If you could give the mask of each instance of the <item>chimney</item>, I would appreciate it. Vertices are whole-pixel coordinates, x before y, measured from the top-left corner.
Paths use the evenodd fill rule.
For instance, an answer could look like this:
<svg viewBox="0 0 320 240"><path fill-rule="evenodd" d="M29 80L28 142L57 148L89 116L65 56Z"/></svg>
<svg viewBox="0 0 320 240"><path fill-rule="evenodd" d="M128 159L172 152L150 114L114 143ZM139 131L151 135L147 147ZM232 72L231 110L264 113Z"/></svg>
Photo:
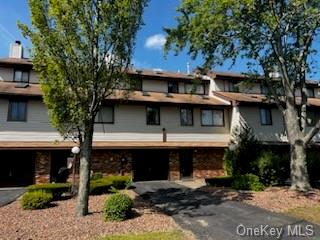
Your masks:
<svg viewBox="0 0 320 240"><path fill-rule="evenodd" d="M15 42L10 44L10 47L9 58L21 58L19 59L23 58L23 48L21 44L21 41L17 41L19 40L15 41Z"/></svg>

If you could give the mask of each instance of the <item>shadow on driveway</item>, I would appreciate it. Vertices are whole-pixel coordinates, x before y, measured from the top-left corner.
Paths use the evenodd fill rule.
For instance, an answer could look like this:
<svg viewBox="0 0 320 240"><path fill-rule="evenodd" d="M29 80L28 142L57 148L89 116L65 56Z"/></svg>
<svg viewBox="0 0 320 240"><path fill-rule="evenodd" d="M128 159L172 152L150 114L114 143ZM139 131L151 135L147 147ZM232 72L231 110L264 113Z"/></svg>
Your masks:
<svg viewBox="0 0 320 240"><path fill-rule="evenodd" d="M134 183L135 188L134 191L143 199L149 201L159 210L173 217L178 224L183 228L193 232L198 239L209 240L258 239L320 239L320 226L275 213L237 201L226 200L223 195L207 193L198 189L194 190L173 182L163 181L153 181L151 182L138 182ZM240 196L243 199L252 197L250 193L245 193ZM307 234L313 235L311 237Z"/></svg>

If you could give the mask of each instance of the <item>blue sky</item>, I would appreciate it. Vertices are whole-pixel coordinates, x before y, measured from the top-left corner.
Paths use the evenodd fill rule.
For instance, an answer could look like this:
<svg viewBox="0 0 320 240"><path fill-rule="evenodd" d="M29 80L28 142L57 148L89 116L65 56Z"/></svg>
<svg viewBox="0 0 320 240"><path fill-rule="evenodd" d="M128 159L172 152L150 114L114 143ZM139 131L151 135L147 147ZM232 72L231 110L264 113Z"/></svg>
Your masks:
<svg viewBox="0 0 320 240"><path fill-rule="evenodd" d="M143 18L144 18L144 24L138 33L136 41L136 47L132 61L136 68L160 68L164 70L187 72L187 62L189 62L191 70L192 69L202 64L200 58L193 62L184 50L176 57L171 51L168 56L164 57L162 46L165 40L165 35L163 31L163 27L171 27L175 26L175 16L177 16L176 9L179 4L180 0L150 0L149 5L145 10ZM0 57L7 57L9 52L9 44L16 40L21 40L24 47L31 48L31 43L26 39L24 39L17 27L17 20L30 25L29 11L27 3L27 0L11 0L9 1L0 1ZM226 62L223 66L215 68L215 70L223 71L246 72L246 65L244 60L240 60L230 69L230 63ZM311 78L319 77L317 75Z"/></svg>

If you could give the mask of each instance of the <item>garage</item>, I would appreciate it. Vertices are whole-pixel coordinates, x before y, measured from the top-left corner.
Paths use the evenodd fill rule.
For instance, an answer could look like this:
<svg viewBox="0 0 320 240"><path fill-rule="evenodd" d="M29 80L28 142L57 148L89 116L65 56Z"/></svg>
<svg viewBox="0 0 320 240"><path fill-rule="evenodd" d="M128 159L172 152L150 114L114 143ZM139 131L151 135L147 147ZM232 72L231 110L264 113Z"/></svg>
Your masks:
<svg viewBox="0 0 320 240"><path fill-rule="evenodd" d="M1 151L0 154L0 187L17 187L30 185L34 183L35 161L35 156L34 152L28 151Z"/></svg>
<svg viewBox="0 0 320 240"><path fill-rule="evenodd" d="M162 180L168 180L169 158L169 152L166 150L136 150L132 152L133 168L133 181L141 181Z"/></svg>

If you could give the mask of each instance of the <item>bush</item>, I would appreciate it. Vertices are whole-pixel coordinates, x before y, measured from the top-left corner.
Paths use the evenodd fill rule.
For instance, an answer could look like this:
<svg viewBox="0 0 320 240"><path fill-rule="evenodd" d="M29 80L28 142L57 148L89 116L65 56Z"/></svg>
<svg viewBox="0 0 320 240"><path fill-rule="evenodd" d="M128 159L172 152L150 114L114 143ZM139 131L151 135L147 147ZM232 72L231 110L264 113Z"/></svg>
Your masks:
<svg viewBox="0 0 320 240"><path fill-rule="evenodd" d="M71 184L69 183L49 183L45 184L40 184L30 185L27 189L28 192L41 191L48 192L46 193L51 193L54 199L59 199L63 193L70 192L71 188Z"/></svg>
<svg viewBox="0 0 320 240"><path fill-rule="evenodd" d="M103 174L100 172L95 172L97 173L93 173L90 179L91 180L97 180L103 178Z"/></svg>
<svg viewBox="0 0 320 240"><path fill-rule="evenodd" d="M21 203L23 209L28 210L42 209L48 207L50 203L53 199L53 197L52 193L47 192L38 190L38 191L27 192L22 196Z"/></svg>
<svg viewBox="0 0 320 240"><path fill-rule="evenodd" d="M119 190L127 188L130 185L131 181L131 177L129 176L109 176L99 179L90 181L90 194L93 195L98 195L110 192L114 192L115 190Z"/></svg>
<svg viewBox="0 0 320 240"><path fill-rule="evenodd" d="M90 182L90 192L89 190L90 195L100 195L106 193L110 192L109 191L112 186L112 182L110 180L103 178L102 179L94 180Z"/></svg>
<svg viewBox="0 0 320 240"><path fill-rule="evenodd" d="M232 183L232 188L236 189L237 190L246 190L259 191L263 191L264 189L264 185L259 181L259 177L253 174L245 174L243 175L239 175L235 177Z"/></svg>
<svg viewBox="0 0 320 240"><path fill-rule="evenodd" d="M104 210L104 216L106 221L121 221L125 220L129 217L132 210L133 205L133 201L130 197L125 194L119 193L117 193L112 195L106 200Z"/></svg>
<svg viewBox="0 0 320 240"><path fill-rule="evenodd" d="M231 187L232 181L233 181L233 177L229 176L221 176L223 177L218 177L207 179L205 180L207 185L211 186L220 187Z"/></svg>
<svg viewBox="0 0 320 240"><path fill-rule="evenodd" d="M319 175L320 169L320 163L319 150L313 149L308 149L307 152L307 164L309 177L311 185L315 187L319 184L318 182L320 179L320 173Z"/></svg>
<svg viewBox="0 0 320 240"><path fill-rule="evenodd" d="M231 143L235 145L235 149L228 149L225 151L224 158L225 170L228 176L236 175L240 175L252 172L251 163L256 160L260 153L261 149L261 145L255 136L253 131L250 127L243 123L242 126L236 129L233 133L233 137L236 141Z"/></svg>

